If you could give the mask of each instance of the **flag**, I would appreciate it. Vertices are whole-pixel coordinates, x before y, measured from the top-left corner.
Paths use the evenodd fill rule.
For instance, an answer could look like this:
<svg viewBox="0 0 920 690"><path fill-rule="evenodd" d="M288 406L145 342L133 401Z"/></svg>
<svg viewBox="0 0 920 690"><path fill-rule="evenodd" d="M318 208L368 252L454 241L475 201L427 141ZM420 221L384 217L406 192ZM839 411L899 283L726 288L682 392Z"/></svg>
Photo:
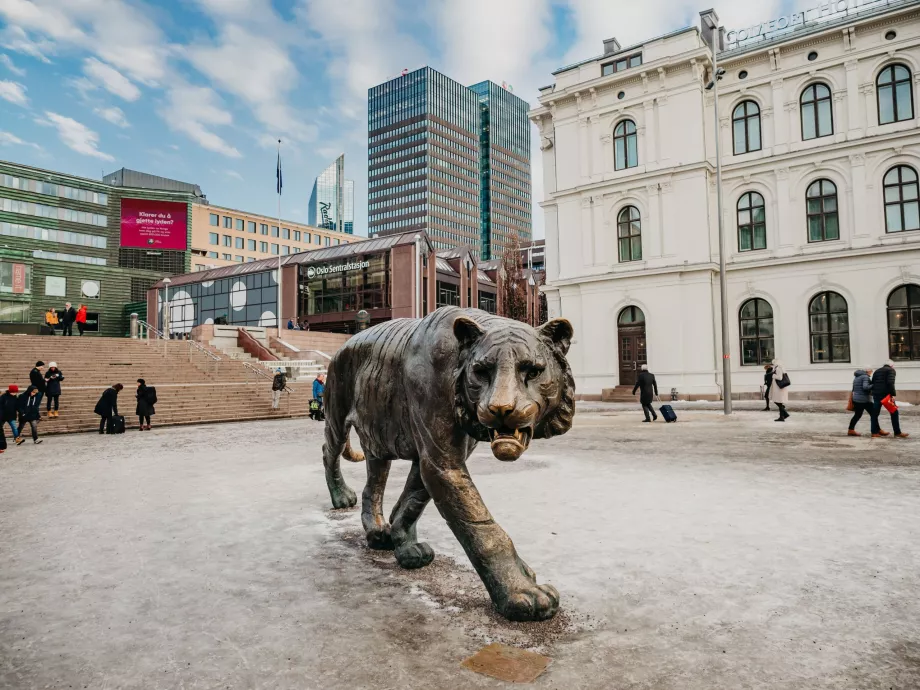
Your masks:
<svg viewBox="0 0 920 690"><path fill-rule="evenodd" d="M280 156L280 141L279 143L279 149L277 161L276 180L277 194L281 195L282 191L282 172Z"/></svg>

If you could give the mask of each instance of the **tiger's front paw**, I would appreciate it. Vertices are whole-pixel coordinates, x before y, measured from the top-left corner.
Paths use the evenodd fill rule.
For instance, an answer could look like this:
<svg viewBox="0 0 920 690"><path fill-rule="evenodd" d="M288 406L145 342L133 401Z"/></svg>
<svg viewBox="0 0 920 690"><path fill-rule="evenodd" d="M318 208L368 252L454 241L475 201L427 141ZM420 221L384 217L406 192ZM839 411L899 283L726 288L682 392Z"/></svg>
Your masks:
<svg viewBox="0 0 920 690"><path fill-rule="evenodd" d="M546 584L533 584L508 592L503 600L495 602L499 613L509 620L516 621L537 621L548 620L556 614L559 604L559 593L553 586Z"/></svg>

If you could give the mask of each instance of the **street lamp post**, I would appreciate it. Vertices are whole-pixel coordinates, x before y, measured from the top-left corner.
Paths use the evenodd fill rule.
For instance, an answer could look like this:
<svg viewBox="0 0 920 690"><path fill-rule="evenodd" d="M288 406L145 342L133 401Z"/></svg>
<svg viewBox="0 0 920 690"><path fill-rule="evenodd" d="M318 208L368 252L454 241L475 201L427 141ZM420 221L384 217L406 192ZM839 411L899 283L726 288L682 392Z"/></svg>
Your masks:
<svg viewBox="0 0 920 690"><path fill-rule="evenodd" d="M169 277L163 279L165 292L164 299L164 315L162 327L164 342L164 357L166 353L168 345L170 322L169 294L168 292L171 281Z"/></svg>
<svg viewBox="0 0 920 690"><path fill-rule="evenodd" d="M718 83L726 71L718 67L718 46L720 39L720 27L716 24L712 28L711 39L712 79L705 89L713 91L714 101L714 116L716 171L718 234L719 244L719 270L722 354L724 415L732 415L732 397L730 347L725 252L725 241L723 201L720 120L719 116Z"/></svg>

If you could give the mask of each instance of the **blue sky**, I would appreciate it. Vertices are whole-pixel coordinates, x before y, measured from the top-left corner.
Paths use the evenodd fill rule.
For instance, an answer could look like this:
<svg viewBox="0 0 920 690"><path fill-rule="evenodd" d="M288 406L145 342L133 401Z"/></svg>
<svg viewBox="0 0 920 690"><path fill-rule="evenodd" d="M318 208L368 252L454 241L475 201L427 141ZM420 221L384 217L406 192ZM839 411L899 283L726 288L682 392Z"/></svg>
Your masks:
<svg viewBox="0 0 920 690"><path fill-rule="evenodd" d="M488 79L513 84L515 93L535 105L537 87L552 82L551 70L601 53L601 40L615 35L624 46L698 21L698 12L707 6L686 0L645 0L641 3L607 0L0 0L0 159L96 178L123 166L200 184L212 202L264 214L275 214L275 146L281 138L284 167L283 217L305 222L310 191L314 177L344 151L347 176L356 180L356 231L366 235L366 89L403 71L427 64L466 84ZM717 10L728 27L768 19L777 13L780 1L736 0ZM542 198L541 172L535 147L535 202ZM535 236L542 237L542 216L535 205Z"/></svg>

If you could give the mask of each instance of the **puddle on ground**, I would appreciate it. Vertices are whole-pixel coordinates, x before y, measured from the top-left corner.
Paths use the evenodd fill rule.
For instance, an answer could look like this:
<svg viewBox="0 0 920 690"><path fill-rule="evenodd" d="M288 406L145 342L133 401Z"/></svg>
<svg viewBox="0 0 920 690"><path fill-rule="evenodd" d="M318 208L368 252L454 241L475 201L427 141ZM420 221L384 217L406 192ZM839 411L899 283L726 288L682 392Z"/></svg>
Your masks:
<svg viewBox="0 0 920 690"><path fill-rule="evenodd" d="M387 581L416 597L433 611L449 616L452 622L459 622L468 633L485 644L496 642L545 654L557 643L596 628L598 619L561 608L552 620L540 622L510 622L497 613L479 577L469 565L436 552L433 562L425 568L410 570L399 568L392 551L380 551L367 548L363 530L360 526L344 523L344 518L356 513L358 509L328 510L326 514L332 522L339 540L352 550L365 562L387 575Z"/></svg>

